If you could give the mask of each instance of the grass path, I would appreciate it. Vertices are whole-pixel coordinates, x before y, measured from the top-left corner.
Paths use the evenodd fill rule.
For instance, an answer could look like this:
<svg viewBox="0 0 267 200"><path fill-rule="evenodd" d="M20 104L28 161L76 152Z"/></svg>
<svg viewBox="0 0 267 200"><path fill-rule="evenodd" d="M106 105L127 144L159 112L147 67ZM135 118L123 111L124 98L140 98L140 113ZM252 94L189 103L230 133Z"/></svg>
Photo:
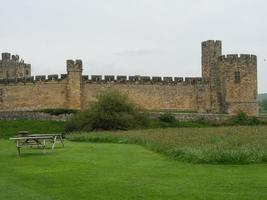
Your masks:
<svg viewBox="0 0 267 200"><path fill-rule="evenodd" d="M146 199L187 200L191 199L198 200L204 200L220 199L224 200L255 199L267 199L267 165L262 164L258 165L195 165L171 160L166 157L148 150L140 146L123 144L99 144L66 142L66 149L57 148L53 153L48 148L45 154L40 150L22 149L22 157L18 158L16 156L15 146L12 142L5 140L0 140L0 199L6 199L10 200L14 199L27 200L35 199L44 200L77 200L81 199L108 200L112 199L117 200L125 200L132 199L137 200Z"/></svg>

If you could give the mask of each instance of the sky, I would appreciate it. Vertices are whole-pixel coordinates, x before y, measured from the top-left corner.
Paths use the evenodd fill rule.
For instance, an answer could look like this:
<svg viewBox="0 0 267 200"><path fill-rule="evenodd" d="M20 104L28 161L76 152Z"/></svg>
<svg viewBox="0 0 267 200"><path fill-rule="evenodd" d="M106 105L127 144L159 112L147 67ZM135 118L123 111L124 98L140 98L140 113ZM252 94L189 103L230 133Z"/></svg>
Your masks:
<svg viewBox="0 0 267 200"><path fill-rule="evenodd" d="M13 54L19 54L24 61L32 65L32 75L66 74L66 59L82 59L84 68L83 75L134 75L157 76L188 77L201 77L201 42L207 40L223 40L223 54L256 54L258 58L258 84L260 93L267 92L267 1L263 0L96 0L0 0L0 52L9 52Z"/></svg>

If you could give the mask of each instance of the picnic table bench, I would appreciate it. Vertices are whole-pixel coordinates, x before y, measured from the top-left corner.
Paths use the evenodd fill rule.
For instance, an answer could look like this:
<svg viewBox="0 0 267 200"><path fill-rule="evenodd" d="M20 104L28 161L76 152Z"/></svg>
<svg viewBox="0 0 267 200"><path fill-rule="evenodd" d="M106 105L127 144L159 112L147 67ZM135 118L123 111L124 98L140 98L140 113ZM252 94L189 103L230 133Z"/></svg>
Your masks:
<svg viewBox="0 0 267 200"><path fill-rule="evenodd" d="M40 148L44 149L46 144L46 140L49 140L52 144L52 151L55 147L56 143L61 143L62 147L64 147L63 139L62 134L27 134L26 130L21 132L19 132L19 135L8 139L13 140L15 140L17 151L17 156L20 156L20 150L22 147L29 146L31 147L36 146Z"/></svg>

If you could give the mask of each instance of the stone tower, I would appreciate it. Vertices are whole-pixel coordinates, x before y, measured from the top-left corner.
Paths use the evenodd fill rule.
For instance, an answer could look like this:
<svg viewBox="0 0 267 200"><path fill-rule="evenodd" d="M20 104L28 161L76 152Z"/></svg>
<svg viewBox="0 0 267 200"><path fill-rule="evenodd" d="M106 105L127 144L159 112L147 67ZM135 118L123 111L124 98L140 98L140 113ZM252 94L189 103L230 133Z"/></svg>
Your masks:
<svg viewBox="0 0 267 200"><path fill-rule="evenodd" d="M217 41L211 40L206 41L202 42L202 77L210 80L210 95L211 107L210 112L224 112L222 108L222 101L220 91L220 83L218 80L218 74L219 76L218 69L218 59L222 54L222 42L218 40Z"/></svg>
<svg viewBox="0 0 267 200"><path fill-rule="evenodd" d="M218 59L218 57L222 55L222 42L220 41L216 41L211 40L203 42L202 43L202 76L203 78L207 78L211 77L212 70L216 67Z"/></svg>
<svg viewBox="0 0 267 200"><path fill-rule="evenodd" d="M71 60L67 60L67 74L68 72L67 79L67 100L68 108L73 109L81 109L81 103L82 75L82 61L80 60L75 60L77 61Z"/></svg>
<svg viewBox="0 0 267 200"><path fill-rule="evenodd" d="M211 111L214 112L226 113L231 114L235 114L241 111L245 112L249 115L258 116L257 89L257 57L254 55L222 55L222 41L216 41L210 40L208 41L202 42L202 74L203 78L208 78L210 81L210 91Z"/></svg>
<svg viewBox="0 0 267 200"><path fill-rule="evenodd" d="M0 79L9 79L26 78L31 76L31 65L29 64L25 64L23 60L19 60L19 56L17 55L12 55L9 53L2 53L2 60L0 60Z"/></svg>
<svg viewBox="0 0 267 200"><path fill-rule="evenodd" d="M245 112L249 115L254 116L258 116L258 108L257 95L258 97L257 88L257 57L254 55L243 55L232 55L222 56L218 58L219 78L220 86L221 84L220 90L222 101L222 107L224 111L231 114L233 113L237 113L241 111Z"/></svg>

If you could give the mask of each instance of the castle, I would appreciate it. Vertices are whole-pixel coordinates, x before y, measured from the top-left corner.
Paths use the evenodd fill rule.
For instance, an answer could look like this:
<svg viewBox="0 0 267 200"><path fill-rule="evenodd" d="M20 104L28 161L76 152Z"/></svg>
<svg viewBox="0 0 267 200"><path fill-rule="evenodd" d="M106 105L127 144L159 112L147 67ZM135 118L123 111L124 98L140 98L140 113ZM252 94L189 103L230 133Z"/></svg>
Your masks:
<svg viewBox="0 0 267 200"><path fill-rule="evenodd" d="M257 91L257 57L254 55L222 55L222 42L209 40L202 43L202 77L198 78L166 77L128 76L119 76L115 77L110 75L105 76L93 75L89 78L88 76L82 75L83 66L81 60L67 60L67 74L57 75L39 76L31 77L31 66L19 60L19 56L12 56L8 53L3 53L0 62L0 111L16 111L35 110L49 108L86 109L96 100L97 95L106 90L115 89L127 94L132 101L147 109L154 110L174 110L186 112L213 113L223 113L234 114L242 111L252 116L258 116Z"/></svg>
<svg viewBox="0 0 267 200"><path fill-rule="evenodd" d="M2 53L2 59L0 62L0 79L10 79L23 78L27 78L31 76L31 65L29 64L25 64L23 60L19 60L19 56L17 55L12 55L12 58L10 53Z"/></svg>

